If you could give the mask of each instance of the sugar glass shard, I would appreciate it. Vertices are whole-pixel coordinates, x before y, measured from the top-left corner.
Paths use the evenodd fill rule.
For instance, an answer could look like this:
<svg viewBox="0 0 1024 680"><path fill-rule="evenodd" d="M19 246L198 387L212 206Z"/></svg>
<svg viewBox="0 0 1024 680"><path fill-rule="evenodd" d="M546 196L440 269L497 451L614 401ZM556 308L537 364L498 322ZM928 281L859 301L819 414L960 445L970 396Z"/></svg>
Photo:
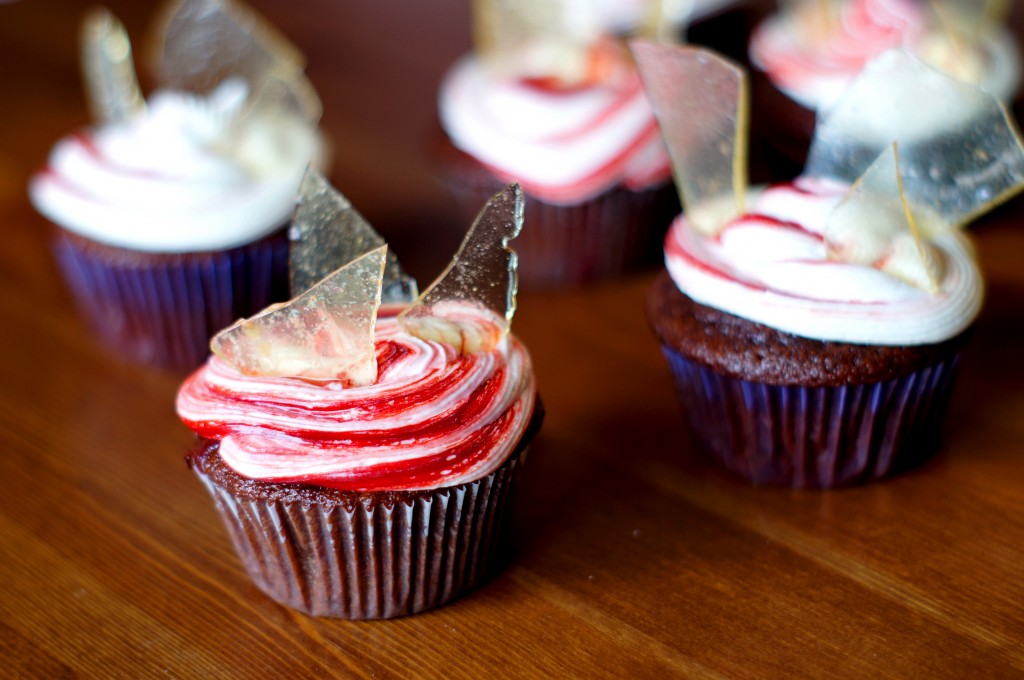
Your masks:
<svg viewBox="0 0 1024 680"><path fill-rule="evenodd" d="M747 178L747 137L749 125L749 98L747 76L743 69L708 50L682 46L658 45L643 41L632 41L631 46L671 158L677 187L689 221L703 234L714 234L731 218L743 212Z"/></svg>
<svg viewBox="0 0 1024 680"><path fill-rule="evenodd" d="M299 51L271 25L247 6L231 0L177 0L169 5L155 29L155 72L161 85L166 88L201 93L207 92L228 77L240 77L247 81L251 93L261 93L271 77L286 82L296 93L295 100L303 105L305 118L314 122L320 115L320 102L303 74L305 60Z"/></svg>
<svg viewBox="0 0 1024 680"><path fill-rule="evenodd" d="M880 155L832 212L826 224L825 239L830 259L874 267L898 279L932 293L937 291L940 274L938 262L920 236L918 225L937 218L924 207L911 205L903 192L898 147L894 144Z"/></svg>
<svg viewBox="0 0 1024 680"><path fill-rule="evenodd" d="M946 226L962 226L1019 192L1024 184L1024 148L1004 106L993 97L972 86L954 80L918 62L904 51L892 50L871 61L838 102L818 122L804 175L854 182L893 141L899 142L904 189L911 204L932 206Z"/></svg>
<svg viewBox="0 0 1024 680"><path fill-rule="evenodd" d="M642 20L643 3L626 9L609 4L569 0L473 0L473 30L475 51L489 68L501 77L541 80L554 87L569 87L590 82L608 82L626 71L628 61L625 50L612 39L618 32L634 30Z"/></svg>
<svg viewBox="0 0 1024 680"><path fill-rule="evenodd" d="M248 116L267 114L291 120L304 121L312 128L318 123L322 111L319 98L311 83L304 77L287 77L277 74L269 74L249 97L244 115Z"/></svg>
<svg viewBox="0 0 1024 680"><path fill-rule="evenodd" d="M519 234L523 225L524 200L522 191L518 184L512 184L491 198L479 214L452 261L442 275L425 291L414 305L399 315L398 320L407 332L422 339L450 343L462 353L490 351L507 335L516 307L517 279L517 254L508 245Z"/></svg>
<svg viewBox="0 0 1024 680"><path fill-rule="evenodd" d="M82 27L82 65L86 92L93 120L98 124L122 122L145 109L145 102L134 67L131 43L123 24L106 9L96 7L87 14Z"/></svg>
<svg viewBox="0 0 1024 680"><path fill-rule="evenodd" d="M291 289L292 297L301 294L330 273L363 255L386 244L384 240L340 192L333 188L323 175L310 167L302 180L298 207L289 232ZM388 249L383 277L382 302L386 304L411 304L419 294L416 281L404 272L396 256Z"/></svg>
<svg viewBox="0 0 1024 680"><path fill-rule="evenodd" d="M647 3L648 6L641 16L641 20L637 29L634 33L635 37L649 39L659 43L672 44L679 43L690 21L694 8L694 0L653 0Z"/></svg>
<svg viewBox="0 0 1024 680"><path fill-rule="evenodd" d="M987 30L1004 23L1013 4L1011 0L932 0L928 3L936 15L939 23L946 32L957 38L972 41L977 39Z"/></svg>
<svg viewBox="0 0 1024 680"><path fill-rule="evenodd" d="M268 377L294 377L312 380L340 380L344 386L362 386L372 384L377 378L377 369L374 336L376 313L381 301L381 282L386 256L386 246L381 246L343 267L300 296L286 303L271 306L250 319L240 321L217 334L210 343L212 351L245 375Z"/></svg>

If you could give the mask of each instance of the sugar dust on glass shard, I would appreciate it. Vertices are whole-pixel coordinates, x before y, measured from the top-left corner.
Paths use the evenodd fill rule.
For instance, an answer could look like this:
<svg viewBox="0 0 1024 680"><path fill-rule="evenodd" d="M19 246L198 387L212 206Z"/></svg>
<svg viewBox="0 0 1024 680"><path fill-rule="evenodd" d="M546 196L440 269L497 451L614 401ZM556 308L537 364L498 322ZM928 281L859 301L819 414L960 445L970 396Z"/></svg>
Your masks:
<svg viewBox="0 0 1024 680"><path fill-rule="evenodd" d="M516 308L517 278L517 256L508 243L520 233L523 225L524 197L519 184L513 184L493 196L479 213L454 258L445 271L420 297L414 305L399 315L398 321L407 332L422 339L448 343L462 353L486 352L497 346L507 334Z"/></svg>
<svg viewBox="0 0 1024 680"><path fill-rule="evenodd" d="M891 50L870 62L834 107L818 120L804 175L851 183L864 173L880 154L896 140L899 144L899 157L905 194L912 206L931 206L937 219L919 225L926 238L937 229L960 227L1021 191L1024 180L1024 148L1004 106L992 96L931 69L901 50Z"/></svg>
<svg viewBox="0 0 1024 680"><path fill-rule="evenodd" d="M291 301L270 307L250 319L240 321L217 334L210 343L212 351L243 374L267 377L292 377L323 381L339 380L345 387L371 385L377 376L374 334L377 310L380 304L381 284L386 258L387 247L382 245L343 267Z"/></svg>
<svg viewBox="0 0 1024 680"><path fill-rule="evenodd" d="M293 297L300 295L330 273L363 255L386 244L384 240L352 205L347 198L333 187L321 173L310 167L306 173L300 186L298 206L289 232L291 291ZM404 272L395 254L388 249L384 271L381 300L385 304L410 304L419 296L416 281Z"/></svg>
<svg viewBox="0 0 1024 680"><path fill-rule="evenodd" d="M828 217L824 234L830 259L856 264L876 267L891 276L931 293L937 292L941 274L939 262L922 240L917 227L918 218L929 219L922 212L923 208L911 206L903 192L898 146L894 144L884 151L857 181Z"/></svg>
<svg viewBox="0 0 1024 680"><path fill-rule="evenodd" d="M671 158L676 183L688 220L701 234L715 234L730 219L743 213L747 179L747 138L749 123L749 98L747 76L743 69L710 51L685 46L661 45L643 41L631 41L631 46Z"/></svg>
<svg viewBox="0 0 1024 680"><path fill-rule="evenodd" d="M123 24L106 9L96 7L87 14L82 27L82 64L87 99L94 122L99 124L123 122L145 109L145 102L136 74L131 43Z"/></svg>

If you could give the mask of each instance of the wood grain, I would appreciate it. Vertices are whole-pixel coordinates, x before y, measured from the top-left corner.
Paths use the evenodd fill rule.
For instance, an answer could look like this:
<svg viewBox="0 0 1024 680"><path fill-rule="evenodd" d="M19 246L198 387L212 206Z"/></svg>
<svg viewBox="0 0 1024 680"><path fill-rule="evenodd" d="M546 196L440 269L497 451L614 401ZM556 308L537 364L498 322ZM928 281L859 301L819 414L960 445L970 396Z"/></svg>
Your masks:
<svg viewBox="0 0 1024 680"><path fill-rule="evenodd" d="M654 273L582 291L522 294L514 327L533 353L548 416L525 470L509 566L478 591L440 610L405 619L359 623L308 618L272 603L246 578L208 497L182 460L192 436L175 418L172 399L182 376L124 364L93 342L80 324L48 254L46 222L32 211L23 190L56 138L87 121L75 62L77 22L87 4L81 0L24 1L0 6L0 75L6 89L0 113L0 291L0 546L0 675L15 677L437 677L665 677L726 678L805 677L1020 677L1024 670L1024 364L1020 360L1024 323L1024 202L1015 201L972 228L988 284L988 300L964 359L940 454L927 465L883 484L823 493L749 487L706 463L683 423L664 362L643 316L643 300ZM435 132L434 95L444 67L470 44L465 3L348 3L313 0L291 3L254 2L303 48L325 105L324 127L335 144L334 180L394 243L415 275L429 279L452 252L463 228L431 174L430 145ZM151 7L122 0L110 4L134 36L145 30Z"/></svg>

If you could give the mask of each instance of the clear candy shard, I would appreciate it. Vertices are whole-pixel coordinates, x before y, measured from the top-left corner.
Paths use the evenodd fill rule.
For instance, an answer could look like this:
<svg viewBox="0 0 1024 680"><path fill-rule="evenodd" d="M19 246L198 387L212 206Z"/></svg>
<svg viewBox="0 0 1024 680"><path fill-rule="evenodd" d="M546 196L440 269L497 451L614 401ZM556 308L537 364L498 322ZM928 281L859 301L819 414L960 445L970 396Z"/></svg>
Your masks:
<svg viewBox="0 0 1024 680"><path fill-rule="evenodd" d="M387 244L384 240L352 205L346 197L334 188L320 172L313 168L308 168L300 186L298 206L289 231L290 247L290 284L292 297L298 296L332 272L365 254ZM416 281L405 273L394 253L388 249L384 268L381 298L384 304L411 304L419 295Z"/></svg>
<svg viewBox="0 0 1024 680"><path fill-rule="evenodd" d="M319 99L303 72L305 61L300 52L272 26L247 6L231 0L176 0L167 6L155 29L154 71L162 87L202 94L211 91L217 84L230 77L239 77L246 81L255 106L269 101L279 105L282 100L279 87L289 91L286 99L289 109L298 109L309 123L318 122L321 112ZM259 96L268 88L275 94L267 99Z"/></svg>
<svg viewBox="0 0 1024 680"><path fill-rule="evenodd" d="M819 116L804 175L852 183L894 142L899 142L902 178L906 195L912 206L931 205L945 227L960 227L1018 193L1024 185L1024 148L1004 106L996 99L973 86L952 79L928 67L901 50L889 50L870 62L838 102L823 116Z"/></svg>
<svg viewBox="0 0 1024 680"><path fill-rule="evenodd" d="M93 119L98 124L122 122L145 109L145 101L136 74L131 43L123 24L105 8L95 8L86 15L81 29L82 63L86 94Z"/></svg>
<svg viewBox="0 0 1024 680"><path fill-rule="evenodd" d="M617 32L636 29L635 23L642 21L642 6L624 10L591 2L571 0L473 0L473 27L474 49L491 71L504 78L541 79L556 87L570 87L586 83L615 81L628 69L628 55L614 37Z"/></svg>
<svg viewBox="0 0 1024 680"><path fill-rule="evenodd" d="M1004 23L1012 6L1012 0L931 0L928 4L936 16L937 21L952 39L973 42L980 38L984 32Z"/></svg>
<svg viewBox="0 0 1024 680"><path fill-rule="evenodd" d="M479 213L452 261L444 272L420 297L414 305L400 314L397 320L407 332L421 339L449 343L461 353L487 352L497 346L507 334L515 311L518 282L517 255L508 245L519 234L523 226L524 198L519 184L512 184L493 196Z"/></svg>
<svg viewBox="0 0 1024 680"><path fill-rule="evenodd" d="M841 15L844 3L839 0L779 0L779 13L785 16L780 25L792 27L789 31L789 38L808 49L813 49L829 40L840 26L842 19Z"/></svg>
<svg viewBox="0 0 1024 680"><path fill-rule="evenodd" d="M708 50L684 46L656 44L635 39L630 44L670 155L676 183L688 220L701 234L714 235L730 219L744 212L747 178L747 138L749 126L749 88L746 72L740 67Z"/></svg>
<svg viewBox="0 0 1024 680"><path fill-rule="evenodd" d="M898 146L894 144L879 156L831 213L826 224L824 235L830 259L874 267L896 278L930 293L938 292L938 282L941 278L940 262L931 248L921 239L919 225L937 218L924 208L910 205L903 191Z"/></svg>
<svg viewBox="0 0 1024 680"><path fill-rule="evenodd" d="M381 246L341 268L298 297L288 302L271 306L249 319L241 320L218 334L211 340L211 350L244 375L267 377L291 377L321 381L340 381L345 387L370 385L378 378L374 336L376 313L381 301L381 284L386 258L386 246Z"/></svg>

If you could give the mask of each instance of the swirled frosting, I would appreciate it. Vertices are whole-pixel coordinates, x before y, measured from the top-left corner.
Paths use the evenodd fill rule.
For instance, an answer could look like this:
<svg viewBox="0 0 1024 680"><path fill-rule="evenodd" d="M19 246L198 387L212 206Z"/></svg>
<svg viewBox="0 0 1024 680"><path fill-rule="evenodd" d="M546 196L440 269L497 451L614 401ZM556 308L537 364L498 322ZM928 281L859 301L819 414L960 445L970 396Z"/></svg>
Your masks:
<svg viewBox="0 0 1024 680"><path fill-rule="evenodd" d="M937 292L931 294L869 266L829 260L823 232L828 215L848 190L848 186L805 177L790 184L771 187L757 195L749 212L731 221L715 237L700 236L681 215L668 232L665 248L666 266L678 288L695 301L789 333L818 340L878 345L911 345L935 343L955 336L967 328L980 311L984 289L969 241L956 229L935 235L926 245L940 272Z"/></svg>
<svg viewBox="0 0 1024 680"><path fill-rule="evenodd" d="M421 340L402 331L394 316L377 320L376 337L378 372L376 383L365 387L342 388L339 382L244 376L216 356L183 383L176 400L179 417L200 436L220 440L219 454L232 469L248 478L265 481L306 483L347 490L409 490L444 487L478 479L498 468L514 450L531 419L535 401L535 383L529 355L516 338L508 335L494 351L459 355L451 345Z"/></svg>
<svg viewBox="0 0 1024 680"><path fill-rule="evenodd" d="M927 64L957 79L974 84L1000 99L1009 100L1016 91L1020 75L1019 55L1012 37L1004 30L989 29L966 50L958 46L937 26L929 25L927 9L910 0L850 0L841 5L839 17L833 21L827 33L812 35L813 31L822 31L821 27L808 27L807 23L799 20L797 12L779 13L766 20L755 31L750 44L750 55L753 63L769 77L776 86L801 105L814 110L826 108L836 101L868 61L890 48L905 47Z"/></svg>
<svg viewBox="0 0 1024 680"><path fill-rule="evenodd" d="M628 74L621 83L585 85L568 89L554 89L529 81L499 78L490 73L479 59L469 55L458 62L447 75L440 90L439 104L441 123L454 145L486 166L505 182L518 181L528 193L549 203L570 204L583 201L619 184L635 190L664 182L671 175L669 162L655 118L636 72Z"/></svg>
<svg viewBox="0 0 1024 680"><path fill-rule="evenodd" d="M308 121L257 113L242 114L248 90L242 81L227 80L205 98L169 91L155 93L143 113L125 122L83 131L58 141L44 169L30 181L30 196L38 210L57 224L92 239L114 246L154 252L192 252L233 247L256 240L282 226L292 211L302 174L309 163L318 161L319 137Z"/></svg>

